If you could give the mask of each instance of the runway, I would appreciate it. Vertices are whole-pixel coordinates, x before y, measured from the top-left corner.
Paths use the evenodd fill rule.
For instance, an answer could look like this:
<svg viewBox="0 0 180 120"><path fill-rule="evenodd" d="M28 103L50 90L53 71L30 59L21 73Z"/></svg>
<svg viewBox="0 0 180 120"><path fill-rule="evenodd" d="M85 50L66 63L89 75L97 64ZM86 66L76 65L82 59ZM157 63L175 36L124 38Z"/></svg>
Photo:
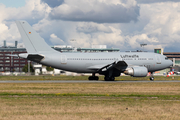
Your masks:
<svg viewBox="0 0 180 120"><path fill-rule="evenodd" d="M164 83L167 82L165 83L172 82L180 82L179 80L175 80L167 81L163 80L165 81L160 80L162 81L127 81L129 80L123 81L95 81L81 80L58 80L60 81L56 80L57 81L49 80L45 81L35 80L18 81L8 80L6 81L0 81L0 83L146 83L150 82L148 83L155 82L160 83L160 82Z"/></svg>

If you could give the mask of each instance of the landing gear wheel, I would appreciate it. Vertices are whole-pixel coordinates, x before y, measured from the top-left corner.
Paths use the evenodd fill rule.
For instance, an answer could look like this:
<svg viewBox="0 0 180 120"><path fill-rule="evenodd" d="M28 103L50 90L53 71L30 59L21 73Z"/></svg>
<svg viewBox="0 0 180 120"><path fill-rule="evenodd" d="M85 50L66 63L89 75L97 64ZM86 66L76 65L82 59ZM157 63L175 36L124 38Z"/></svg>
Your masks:
<svg viewBox="0 0 180 120"><path fill-rule="evenodd" d="M154 81L154 77L150 77L150 80L153 81Z"/></svg>
<svg viewBox="0 0 180 120"><path fill-rule="evenodd" d="M114 81L115 79L116 78L112 77L111 81Z"/></svg>
<svg viewBox="0 0 180 120"><path fill-rule="evenodd" d="M98 76L94 76L94 80L99 80L99 77Z"/></svg>
<svg viewBox="0 0 180 120"><path fill-rule="evenodd" d="M105 76L104 79L106 81L114 81L116 79L113 77L109 77Z"/></svg>
<svg viewBox="0 0 180 120"><path fill-rule="evenodd" d="M104 77L105 82L106 81L109 81L109 77Z"/></svg>
<svg viewBox="0 0 180 120"><path fill-rule="evenodd" d="M93 76L89 76L88 80L93 80Z"/></svg>
<svg viewBox="0 0 180 120"><path fill-rule="evenodd" d="M97 76L89 76L88 80L99 80L99 77Z"/></svg>
<svg viewBox="0 0 180 120"><path fill-rule="evenodd" d="M153 72L151 72L151 75L150 80L153 81L154 81Z"/></svg>

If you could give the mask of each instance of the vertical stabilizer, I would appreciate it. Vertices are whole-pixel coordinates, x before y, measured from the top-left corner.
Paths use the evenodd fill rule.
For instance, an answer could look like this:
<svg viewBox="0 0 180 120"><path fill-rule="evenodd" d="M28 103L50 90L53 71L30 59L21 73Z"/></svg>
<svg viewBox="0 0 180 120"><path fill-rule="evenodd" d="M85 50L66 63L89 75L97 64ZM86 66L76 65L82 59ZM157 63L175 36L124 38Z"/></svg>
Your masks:
<svg viewBox="0 0 180 120"><path fill-rule="evenodd" d="M24 21L16 21L17 26L21 35L23 42L25 45L27 52L30 53L44 52L47 51L54 51L55 53L55 50L50 47L38 33L30 26L28 22Z"/></svg>

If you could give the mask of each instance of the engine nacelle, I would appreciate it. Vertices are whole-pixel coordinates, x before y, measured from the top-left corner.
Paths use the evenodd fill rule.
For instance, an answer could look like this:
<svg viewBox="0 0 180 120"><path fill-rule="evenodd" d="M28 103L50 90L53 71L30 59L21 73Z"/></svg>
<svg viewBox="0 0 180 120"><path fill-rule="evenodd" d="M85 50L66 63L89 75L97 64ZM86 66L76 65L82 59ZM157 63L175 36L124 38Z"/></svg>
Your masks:
<svg viewBox="0 0 180 120"><path fill-rule="evenodd" d="M123 72L127 75L130 75L134 77L146 77L148 73L148 71L146 67L131 67L133 68L128 68Z"/></svg>

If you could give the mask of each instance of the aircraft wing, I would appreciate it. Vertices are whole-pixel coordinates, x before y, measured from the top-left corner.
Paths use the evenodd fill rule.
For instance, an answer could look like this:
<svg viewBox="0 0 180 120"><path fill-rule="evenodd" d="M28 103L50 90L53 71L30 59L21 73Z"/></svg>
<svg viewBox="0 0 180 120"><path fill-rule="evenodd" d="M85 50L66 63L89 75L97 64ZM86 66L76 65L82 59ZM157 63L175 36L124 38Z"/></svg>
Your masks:
<svg viewBox="0 0 180 120"><path fill-rule="evenodd" d="M123 69L127 68L128 65L127 64L125 61L119 61L115 64L114 65L113 67L119 70L125 70Z"/></svg>
<svg viewBox="0 0 180 120"><path fill-rule="evenodd" d="M104 68L109 67L111 65L112 65L112 63L110 64L106 65L108 64L102 64L88 67L88 69L94 70L98 70L97 71Z"/></svg>
<svg viewBox="0 0 180 120"><path fill-rule="evenodd" d="M128 65L127 64L125 61L117 61L119 62L114 62L110 64L102 64L88 67L88 69L90 69L100 71L104 71L108 70L112 68L115 68L121 71L125 70L125 67L126 69Z"/></svg>

